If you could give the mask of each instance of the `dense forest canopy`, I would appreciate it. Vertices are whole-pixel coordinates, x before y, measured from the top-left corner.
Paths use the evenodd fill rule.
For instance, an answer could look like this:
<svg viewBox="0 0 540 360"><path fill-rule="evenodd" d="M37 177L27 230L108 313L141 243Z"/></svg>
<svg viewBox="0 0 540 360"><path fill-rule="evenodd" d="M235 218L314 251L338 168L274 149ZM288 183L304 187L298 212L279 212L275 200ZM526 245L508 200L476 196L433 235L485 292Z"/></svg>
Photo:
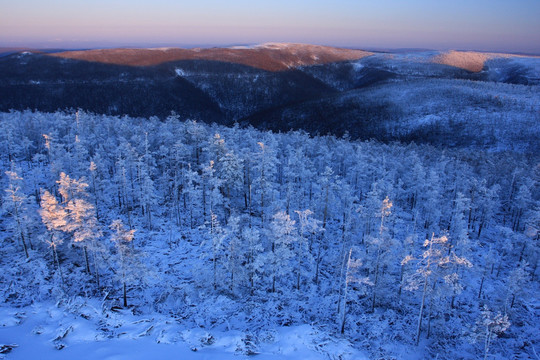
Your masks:
<svg viewBox="0 0 540 360"><path fill-rule="evenodd" d="M301 131L274 133L245 128L205 124L171 115L166 119L118 117L79 112L22 112L0 113L0 153L2 197L0 275L2 297L8 305L25 307L38 301L56 301L66 304L78 297L103 299L105 307L125 306L141 312L169 313L181 322L211 328L233 319L241 331L250 328L254 339L266 325L314 324L346 337L375 358L394 356L399 347L425 347L427 357L439 354L446 358L495 354L506 359L522 353L532 357L539 339L537 310L540 212L539 154L486 151L468 148L440 149L427 145L353 141L332 136L311 136Z"/></svg>

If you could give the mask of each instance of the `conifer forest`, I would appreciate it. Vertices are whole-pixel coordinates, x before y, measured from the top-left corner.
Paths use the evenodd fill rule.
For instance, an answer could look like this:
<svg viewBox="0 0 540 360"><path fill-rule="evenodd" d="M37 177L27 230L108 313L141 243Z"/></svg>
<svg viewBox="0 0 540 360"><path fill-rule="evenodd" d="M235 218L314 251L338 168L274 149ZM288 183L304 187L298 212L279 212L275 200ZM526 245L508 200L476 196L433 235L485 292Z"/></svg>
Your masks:
<svg viewBox="0 0 540 360"><path fill-rule="evenodd" d="M428 144L353 140L346 132L343 136L309 134L303 131L272 132L239 125L225 126L184 119L172 112L166 119L100 115L80 110L47 113L27 111L0 112L1 211L0 216L0 319L4 328L13 322L27 327L35 338L45 338L54 354L69 353L71 345L85 339L100 342L129 338L161 344L185 343L188 348L185 358L206 353L209 359L217 345L236 358L257 354L263 360L268 347L282 337L300 336L310 354L319 354L323 359L538 359L540 352L539 244L540 216L540 162L537 154L466 147L440 147ZM278 349L286 360L288 344Z"/></svg>

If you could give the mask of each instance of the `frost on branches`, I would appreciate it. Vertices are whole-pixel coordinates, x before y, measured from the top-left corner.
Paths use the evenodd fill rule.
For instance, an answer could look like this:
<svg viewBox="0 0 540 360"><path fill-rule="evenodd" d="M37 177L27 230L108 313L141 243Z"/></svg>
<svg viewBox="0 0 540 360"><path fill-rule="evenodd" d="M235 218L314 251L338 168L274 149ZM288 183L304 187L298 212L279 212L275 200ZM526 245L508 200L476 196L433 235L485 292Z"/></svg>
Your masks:
<svg viewBox="0 0 540 360"><path fill-rule="evenodd" d="M242 332L245 348L262 349L276 326L308 324L331 335L332 340L319 340L323 348L343 339L373 358L400 358L413 353L425 358L489 357L505 350L503 356L534 357L533 345L540 340L536 327L540 320L534 306L538 303L539 224L538 157L509 152L469 151L465 149L440 149L426 145L352 141L331 136L312 136L300 131L278 134L248 128L208 125L173 115L164 120L124 118L88 114L79 110L78 114L18 112L0 114L0 156L2 196L0 223L0 291L5 306L26 306L35 302L69 304L79 301L101 303L103 324L130 311L152 319L158 313L173 317L178 326ZM481 318L476 334L486 343L471 350L469 329ZM115 326L103 326L106 337L114 333ZM504 310L503 315L490 313L484 306ZM142 333L152 337L151 324Z"/></svg>

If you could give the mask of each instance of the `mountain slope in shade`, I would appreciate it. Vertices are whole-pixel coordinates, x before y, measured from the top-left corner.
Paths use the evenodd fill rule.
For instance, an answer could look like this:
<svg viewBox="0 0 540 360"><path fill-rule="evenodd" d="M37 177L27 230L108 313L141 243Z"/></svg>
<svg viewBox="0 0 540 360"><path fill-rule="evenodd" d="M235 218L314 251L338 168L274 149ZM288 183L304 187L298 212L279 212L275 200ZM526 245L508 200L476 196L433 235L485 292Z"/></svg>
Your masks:
<svg viewBox="0 0 540 360"><path fill-rule="evenodd" d="M80 109L100 114L166 118L173 112L181 118L230 125L238 123L276 131L299 129L312 133L341 135L348 133L352 138L365 139L412 141L447 146L474 146L495 149L511 149L533 153L538 151L537 139L539 118L540 57L468 52L454 52L423 51L374 53L309 45L271 43L250 47L238 47L223 49L123 49L49 53L21 52L0 57L0 111L31 109L45 111Z"/></svg>
<svg viewBox="0 0 540 360"><path fill-rule="evenodd" d="M192 49L170 48L142 49L106 49L79 51L70 51L51 54L56 57L119 65L138 66L151 66L173 61L188 60L208 60L240 64L269 71L282 71L301 66L324 64L343 61L357 60L373 54L366 51L301 44L269 43L253 47L243 48L238 47L228 48L198 48Z"/></svg>

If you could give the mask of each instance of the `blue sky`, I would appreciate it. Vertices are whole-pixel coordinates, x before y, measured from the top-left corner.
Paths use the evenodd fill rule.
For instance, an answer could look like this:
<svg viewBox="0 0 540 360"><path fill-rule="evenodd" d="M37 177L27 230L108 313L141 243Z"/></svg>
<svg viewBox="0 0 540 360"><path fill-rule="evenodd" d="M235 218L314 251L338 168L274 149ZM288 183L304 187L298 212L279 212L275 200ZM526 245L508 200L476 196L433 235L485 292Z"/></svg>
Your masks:
<svg viewBox="0 0 540 360"><path fill-rule="evenodd" d="M227 1L207 0L190 1L158 0L94 0L90 1L66 0L0 0L0 46L44 46L77 47L179 45L216 45L247 44L267 42L298 42L369 48L416 48L498 50L530 52L540 53L540 0L336 0L332 1L282 0L231 0Z"/></svg>

